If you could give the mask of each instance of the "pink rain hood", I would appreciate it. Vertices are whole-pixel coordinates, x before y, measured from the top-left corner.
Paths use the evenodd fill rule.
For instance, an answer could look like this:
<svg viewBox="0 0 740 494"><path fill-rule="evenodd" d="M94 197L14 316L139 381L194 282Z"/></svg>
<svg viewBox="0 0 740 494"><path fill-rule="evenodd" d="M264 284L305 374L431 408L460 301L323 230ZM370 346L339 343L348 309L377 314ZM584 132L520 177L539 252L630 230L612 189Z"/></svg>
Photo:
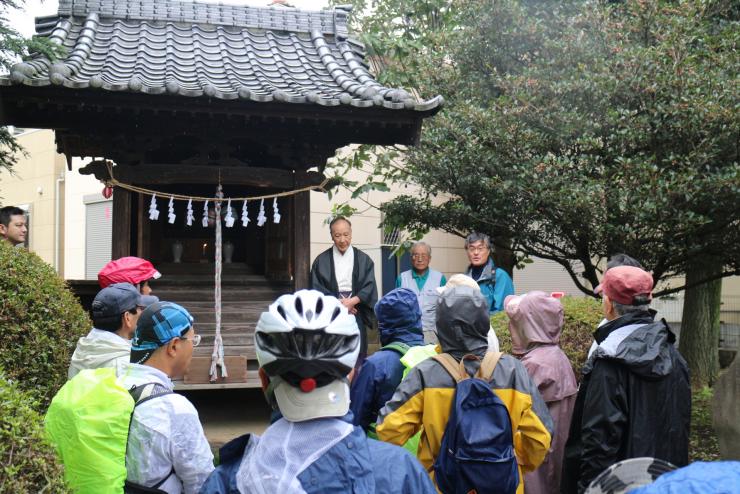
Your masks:
<svg viewBox="0 0 740 494"><path fill-rule="evenodd" d="M568 434L577 392L576 380L570 363L558 344L564 320L564 310L559 300L541 291L534 291L521 296L508 296L504 304L505 310L510 320L509 326L512 338L512 353L519 356L546 403L554 424L554 431L550 451L542 465L536 471L525 474L525 494L559 494L564 450Z"/></svg>
<svg viewBox="0 0 740 494"><path fill-rule="evenodd" d="M577 393L577 388L575 378L569 361L558 345L564 320L564 310L559 300L541 291L533 291L521 296L510 296L506 298L504 306L509 319L509 327L512 339L512 353L519 356L533 379L538 386L545 402L557 401Z"/></svg>

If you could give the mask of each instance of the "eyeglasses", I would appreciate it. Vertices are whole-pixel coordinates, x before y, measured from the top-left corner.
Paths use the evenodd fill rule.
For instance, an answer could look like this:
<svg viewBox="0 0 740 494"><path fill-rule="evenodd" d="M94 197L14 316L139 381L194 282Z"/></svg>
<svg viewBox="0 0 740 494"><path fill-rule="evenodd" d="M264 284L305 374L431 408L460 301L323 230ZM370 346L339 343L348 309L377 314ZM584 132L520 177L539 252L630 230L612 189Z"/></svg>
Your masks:
<svg viewBox="0 0 740 494"><path fill-rule="evenodd" d="M184 340L188 340L192 342L193 347L197 347L200 344L201 340L201 335L199 334L194 334L192 338L188 338L182 337L179 339Z"/></svg>
<svg viewBox="0 0 740 494"><path fill-rule="evenodd" d="M427 254L413 254L412 253L411 258L415 259L419 259L421 260L425 259L429 257Z"/></svg>
<svg viewBox="0 0 740 494"><path fill-rule="evenodd" d="M485 246L469 246L467 249L468 252L473 253L481 253L489 249Z"/></svg>

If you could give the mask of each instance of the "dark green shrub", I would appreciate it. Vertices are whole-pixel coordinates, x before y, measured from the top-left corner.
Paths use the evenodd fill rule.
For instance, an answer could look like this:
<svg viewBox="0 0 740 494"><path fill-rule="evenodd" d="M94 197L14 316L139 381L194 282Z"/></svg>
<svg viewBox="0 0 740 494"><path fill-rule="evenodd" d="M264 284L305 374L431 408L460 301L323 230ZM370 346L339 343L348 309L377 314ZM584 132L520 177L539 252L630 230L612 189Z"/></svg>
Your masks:
<svg viewBox="0 0 740 494"><path fill-rule="evenodd" d="M564 325L560 341L560 345L570 361L577 378L580 380L580 371L586 360L588 351L593 341L593 333L602 319L603 315L600 302L590 297L565 297L561 299L564 309ZM508 327L508 318L504 312L500 312L491 317L491 323L499 339L502 351L511 352L511 339Z"/></svg>
<svg viewBox="0 0 740 494"><path fill-rule="evenodd" d="M19 388L30 392L36 397L40 412L45 410L52 397L66 380L68 366L78 338L89 331L92 323L64 282L49 265L34 254L20 248L13 248L6 242L0 241L0 331L0 365L5 371L6 377L15 382Z"/></svg>
<svg viewBox="0 0 740 494"><path fill-rule="evenodd" d="M36 401L30 393L20 390L0 372L0 415L3 419L0 423L0 493L63 493L70 492L65 485L63 478L63 468L56 455L53 448L45 439L42 416L36 411L37 405Z"/></svg>
<svg viewBox="0 0 740 494"><path fill-rule="evenodd" d="M689 459L691 462L696 461L718 461L722 459L720 453L718 437L713 425L712 418L712 405L713 389L708 387L701 388L692 390L691 424L689 440Z"/></svg>

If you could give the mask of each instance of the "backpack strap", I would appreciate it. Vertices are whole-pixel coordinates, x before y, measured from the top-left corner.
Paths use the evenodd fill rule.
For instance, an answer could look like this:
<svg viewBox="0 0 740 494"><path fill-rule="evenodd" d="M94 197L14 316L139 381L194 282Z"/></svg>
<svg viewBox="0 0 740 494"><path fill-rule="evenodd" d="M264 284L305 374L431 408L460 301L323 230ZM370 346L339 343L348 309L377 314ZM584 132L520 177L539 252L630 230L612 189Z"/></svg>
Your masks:
<svg viewBox="0 0 740 494"><path fill-rule="evenodd" d="M167 492L159 488L175 473L174 466L170 472L165 478L158 482L154 485L150 487L134 483L127 480L125 481L124 490L124 494L167 494Z"/></svg>
<svg viewBox="0 0 740 494"><path fill-rule="evenodd" d="M496 366L500 359L503 354L502 352L487 352L484 357L478 370L476 377L477 377L487 382L489 382L492 376Z"/></svg>
<svg viewBox="0 0 740 494"><path fill-rule="evenodd" d="M174 393L173 391L160 383L154 382L150 382L137 386L133 386L129 389L129 393L134 401L134 409L138 406L152 399ZM166 494L164 490L158 489L175 473L174 464L171 471L161 480L151 487L144 486L125 480L124 494L134 494L155 493ZM129 424L129 435L130 433L134 410L132 411ZM126 453L128 450L128 440L126 446Z"/></svg>
<svg viewBox="0 0 740 494"><path fill-rule="evenodd" d="M460 366L464 364L464 358L459 363L450 355L446 353L441 354L438 354L431 357L441 364L450 375L458 383L468 378L469 377L465 371L463 365L463 371L460 370Z"/></svg>
<svg viewBox="0 0 740 494"><path fill-rule="evenodd" d="M129 390L129 394L133 397L135 403L135 407L153 398L173 393L174 392L162 384L155 382L151 382L136 386L132 386Z"/></svg>
<svg viewBox="0 0 740 494"><path fill-rule="evenodd" d="M392 350L398 352L403 357L410 350L410 346L404 343L400 342L393 342L380 348L380 350Z"/></svg>

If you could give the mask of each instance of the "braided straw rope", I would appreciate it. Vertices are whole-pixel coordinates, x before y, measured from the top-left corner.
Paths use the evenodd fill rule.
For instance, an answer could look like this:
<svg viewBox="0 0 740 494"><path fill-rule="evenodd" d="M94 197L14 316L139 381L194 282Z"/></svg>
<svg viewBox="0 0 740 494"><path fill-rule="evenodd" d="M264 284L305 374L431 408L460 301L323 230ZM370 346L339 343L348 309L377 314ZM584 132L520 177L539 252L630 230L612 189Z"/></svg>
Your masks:
<svg viewBox="0 0 740 494"><path fill-rule="evenodd" d="M225 198L197 196L189 196L167 192L163 192L120 182L114 177L112 164L108 160L106 164L110 178L105 181L106 186L111 187L117 187L134 192L150 195L156 195L162 197L169 197L179 200L190 200L198 202L204 202L209 201L214 202L231 199L233 201L251 201L263 199L268 199L280 197L285 197L308 191L312 191L316 190L325 191L325 187L331 179L327 178L317 186L308 186L288 191L265 195L241 197L231 197Z"/></svg>

